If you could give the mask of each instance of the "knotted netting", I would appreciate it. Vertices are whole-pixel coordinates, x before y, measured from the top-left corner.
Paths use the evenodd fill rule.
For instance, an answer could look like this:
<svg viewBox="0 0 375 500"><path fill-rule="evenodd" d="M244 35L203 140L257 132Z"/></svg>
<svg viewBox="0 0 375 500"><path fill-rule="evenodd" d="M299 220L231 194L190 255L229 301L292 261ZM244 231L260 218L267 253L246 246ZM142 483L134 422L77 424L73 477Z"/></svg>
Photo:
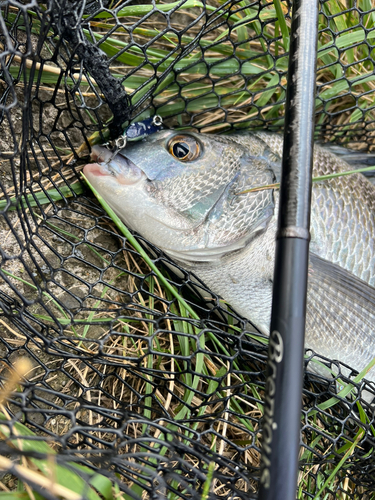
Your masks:
<svg viewBox="0 0 375 500"><path fill-rule="evenodd" d="M174 264L154 246L135 234L139 247L119 231L83 183L79 172L89 160L90 146L115 138L129 123L159 114L170 127L216 133L248 127L282 131L287 71L291 6L288 2L188 0L174 2L90 1L0 1L0 311L1 380L10 379L10 368L18 358L28 358L32 365L6 403L5 390L0 395L2 488L14 492L14 498L231 498L257 498L267 339L189 273ZM303 400L299 487L296 498L367 499L374 498L374 384L357 378L352 369L307 352ZM373 150L375 86L375 9L370 0L320 1L316 118L316 138L333 141L364 151ZM332 369L332 377L324 378L308 368L319 360Z"/></svg>

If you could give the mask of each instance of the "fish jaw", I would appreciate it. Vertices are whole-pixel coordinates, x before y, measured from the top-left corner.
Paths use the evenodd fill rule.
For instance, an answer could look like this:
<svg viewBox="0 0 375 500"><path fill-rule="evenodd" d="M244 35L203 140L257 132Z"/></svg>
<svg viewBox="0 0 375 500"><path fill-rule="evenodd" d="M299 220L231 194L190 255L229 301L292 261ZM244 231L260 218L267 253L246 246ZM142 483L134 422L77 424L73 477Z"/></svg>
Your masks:
<svg viewBox="0 0 375 500"><path fill-rule="evenodd" d="M150 241L158 245L162 250L167 252L172 248L176 249L181 232L191 229L190 224L184 218L177 215L156 202L154 198L149 195L149 180L143 171L122 155L116 155L115 159L110 159L112 153L104 148L95 147L92 158L104 163L95 162L86 165L83 170L85 176L94 189L98 192L119 217L129 228L141 233Z"/></svg>

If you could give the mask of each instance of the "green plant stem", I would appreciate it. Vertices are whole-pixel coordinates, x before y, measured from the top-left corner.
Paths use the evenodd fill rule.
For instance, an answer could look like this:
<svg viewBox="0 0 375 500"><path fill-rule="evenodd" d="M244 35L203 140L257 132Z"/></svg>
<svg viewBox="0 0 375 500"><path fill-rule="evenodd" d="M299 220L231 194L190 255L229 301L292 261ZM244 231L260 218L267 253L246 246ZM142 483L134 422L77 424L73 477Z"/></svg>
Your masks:
<svg viewBox="0 0 375 500"><path fill-rule="evenodd" d="M371 167L366 167L359 169L347 171L340 172L314 177L312 179L313 182L317 182L331 179L360 173L367 172L375 171L375 166L369 166ZM259 186L246 190L236 193L236 195L246 194L247 193L264 190L271 189L280 189L280 183L275 183L273 184Z"/></svg>
<svg viewBox="0 0 375 500"><path fill-rule="evenodd" d="M158 277L160 281L165 287L190 314L193 319L199 320L199 316L180 295L177 291L168 281L163 275L132 234L106 202L90 183L82 172L82 176L85 180L92 191L111 219L133 247L141 256L151 269Z"/></svg>

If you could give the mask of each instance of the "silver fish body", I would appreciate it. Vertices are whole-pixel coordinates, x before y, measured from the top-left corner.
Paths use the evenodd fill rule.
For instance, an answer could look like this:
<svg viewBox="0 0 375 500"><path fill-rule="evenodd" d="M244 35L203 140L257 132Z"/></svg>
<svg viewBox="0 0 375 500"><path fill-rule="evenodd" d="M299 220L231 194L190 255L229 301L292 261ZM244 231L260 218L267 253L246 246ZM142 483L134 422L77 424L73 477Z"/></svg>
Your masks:
<svg viewBox="0 0 375 500"><path fill-rule="evenodd" d="M92 156L97 163L87 165L84 171L89 180L126 224L152 242L204 281L208 287L227 301L242 315L250 320L264 333L269 333L278 199L277 189L266 189L248 192L242 191L279 182L283 139L279 135L260 132L222 136L162 131L122 151L107 164L110 152L102 148L94 147ZM306 332L306 346L327 358L339 360L360 371L375 357L375 188L361 173L314 183L312 197L310 258ZM347 162L317 145L314 150L314 177L351 169ZM375 369L366 377L375 381Z"/></svg>

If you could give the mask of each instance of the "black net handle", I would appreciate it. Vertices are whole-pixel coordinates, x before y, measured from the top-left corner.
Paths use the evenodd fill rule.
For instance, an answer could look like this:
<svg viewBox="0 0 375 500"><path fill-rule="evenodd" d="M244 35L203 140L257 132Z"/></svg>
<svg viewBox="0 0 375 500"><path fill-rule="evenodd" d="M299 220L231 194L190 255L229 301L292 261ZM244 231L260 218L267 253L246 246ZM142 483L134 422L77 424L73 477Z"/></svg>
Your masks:
<svg viewBox="0 0 375 500"><path fill-rule="evenodd" d="M96 82L104 96L107 103L113 115L113 119L108 126L112 140L122 134L124 127L130 120L133 109L131 101L120 80L112 75L110 68L110 63L106 55L100 48L89 41L84 34L82 27L82 18L84 14L86 2L73 0L54 0L50 2L50 8L52 23L62 39L68 43L73 53L77 54L83 65L86 70Z"/></svg>

